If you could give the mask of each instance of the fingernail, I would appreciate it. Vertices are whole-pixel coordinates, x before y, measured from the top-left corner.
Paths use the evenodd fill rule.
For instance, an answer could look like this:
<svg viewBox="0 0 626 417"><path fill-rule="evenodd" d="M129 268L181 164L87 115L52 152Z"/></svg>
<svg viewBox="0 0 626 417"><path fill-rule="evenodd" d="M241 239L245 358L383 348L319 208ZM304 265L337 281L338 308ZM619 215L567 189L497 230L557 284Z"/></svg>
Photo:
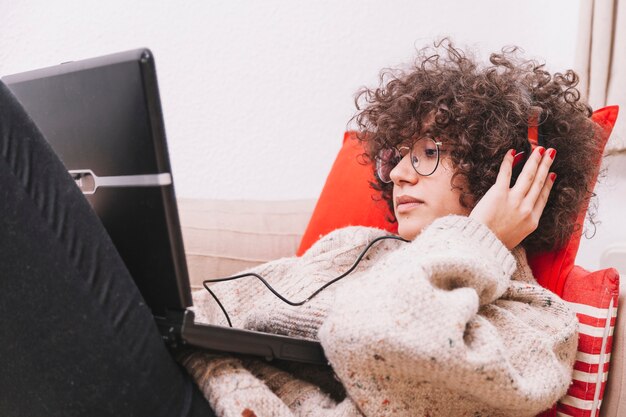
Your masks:
<svg viewBox="0 0 626 417"><path fill-rule="evenodd" d="M516 150L515 149L511 149L510 152L511 156L513 156L513 158L516 154Z"/></svg>
<svg viewBox="0 0 626 417"><path fill-rule="evenodd" d="M545 152L545 148L543 147L538 147L538 152L539 152L541 156L543 156Z"/></svg>
<svg viewBox="0 0 626 417"><path fill-rule="evenodd" d="M555 181L557 174L553 172L549 174L550 179L553 183Z"/></svg>
<svg viewBox="0 0 626 417"><path fill-rule="evenodd" d="M549 153L550 158L554 160L556 153L556 149L551 149Z"/></svg>
<svg viewBox="0 0 626 417"><path fill-rule="evenodd" d="M514 159L512 165L514 167L521 162L524 158L524 151L515 154Z"/></svg>

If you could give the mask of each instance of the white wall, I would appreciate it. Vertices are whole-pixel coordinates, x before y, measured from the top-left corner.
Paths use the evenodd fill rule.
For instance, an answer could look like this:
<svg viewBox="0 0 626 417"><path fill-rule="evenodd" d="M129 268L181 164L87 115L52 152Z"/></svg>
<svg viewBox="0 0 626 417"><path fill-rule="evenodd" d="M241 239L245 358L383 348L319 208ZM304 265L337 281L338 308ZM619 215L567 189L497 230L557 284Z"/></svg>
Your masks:
<svg viewBox="0 0 626 417"><path fill-rule="evenodd" d="M375 84L380 68L411 61L415 49L443 35L450 35L460 44L478 48L483 56L508 44L520 45L531 56L546 59L551 70L562 70L573 66L580 0L524 1L481 0L395 1L352 0L336 1L281 1L277 0L199 1L20 1L0 0L0 75L146 46L155 53L176 189L178 196L235 199L277 199L316 198L341 142L343 132L353 112L353 95L359 86Z"/></svg>
<svg viewBox="0 0 626 417"><path fill-rule="evenodd" d="M508 44L519 44L531 54L548 59L556 70L573 65L578 9L571 0L511 2L494 0L470 1L281 1L277 0L201 1L20 1L1 0L3 18L0 27L0 71L1 75L148 45L155 53L176 188L179 196L271 199L316 198L341 142L343 131L354 110L353 94L362 84L372 85L382 67L411 61L416 46L423 46L439 36L450 34L460 43L478 46L486 53Z"/></svg>
<svg viewBox="0 0 626 417"><path fill-rule="evenodd" d="M592 270L600 268L614 267L620 271L622 280L626 280L626 160L626 153L605 158L599 181L595 189L597 206L596 210L598 223L595 228L590 225L586 226L587 234L591 239L582 238L576 262L582 266ZM612 247L621 247L621 254L603 260L603 254ZM626 109L621 109L622 113L620 117L626 117Z"/></svg>

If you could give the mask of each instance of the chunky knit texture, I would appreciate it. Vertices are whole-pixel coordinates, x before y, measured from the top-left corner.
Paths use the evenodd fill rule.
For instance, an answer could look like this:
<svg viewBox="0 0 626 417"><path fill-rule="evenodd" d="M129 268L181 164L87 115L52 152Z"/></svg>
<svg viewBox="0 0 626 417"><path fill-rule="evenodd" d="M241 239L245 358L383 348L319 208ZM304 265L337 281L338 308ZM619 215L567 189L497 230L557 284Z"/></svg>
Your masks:
<svg viewBox="0 0 626 417"><path fill-rule="evenodd" d="M435 221L410 243L384 239L372 248L355 271L301 307L285 305L255 280L221 283L212 287L231 315L234 326L319 340L334 372L300 365L279 368L257 360L240 359L196 351L181 359L219 416L448 416L532 416L549 407L566 392L570 382L577 343L576 318L560 298L537 285L528 266L523 248L516 248L511 254L486 226L468 217L448 216ZM386 233L379 229L350 226L327 235L301 257L280 259L251 270L265 277L282 294L293 300L304 299L320 286L347 270L368 242ZM197 321L226 324L222 314L205 290L193 293ZM342 383L334 383L332 375Z"/></svg>

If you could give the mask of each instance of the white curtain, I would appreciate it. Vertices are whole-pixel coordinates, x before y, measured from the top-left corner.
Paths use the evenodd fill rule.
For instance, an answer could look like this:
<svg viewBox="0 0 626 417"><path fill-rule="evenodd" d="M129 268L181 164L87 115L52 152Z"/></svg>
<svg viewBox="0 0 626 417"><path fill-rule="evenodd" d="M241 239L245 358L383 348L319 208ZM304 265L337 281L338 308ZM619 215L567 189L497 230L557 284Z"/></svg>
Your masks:
<svg viewBox="0 0 626 417"><path fill-rule="evenodd" d="M575 69L581 77L580 89L584 96L588 98L589 104L595 109L608 105L620 104L620 113L614 130L607 147L607 153L626 153L626 0L581 0L579 35L577 45Z"/></svg>

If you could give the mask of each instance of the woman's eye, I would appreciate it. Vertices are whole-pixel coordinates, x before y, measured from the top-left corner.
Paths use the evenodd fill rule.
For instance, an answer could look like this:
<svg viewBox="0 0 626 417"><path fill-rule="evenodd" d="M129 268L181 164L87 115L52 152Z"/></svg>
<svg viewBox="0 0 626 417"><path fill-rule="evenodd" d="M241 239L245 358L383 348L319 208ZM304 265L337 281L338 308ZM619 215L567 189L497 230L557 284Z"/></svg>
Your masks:
<svg viewBox="0 0 626 417"><path fill-rule="evenodd" d="M437 150L435 149L426 149L425 151L425 155L430 158L431 157L436 157L437 154Z"/></svg>

